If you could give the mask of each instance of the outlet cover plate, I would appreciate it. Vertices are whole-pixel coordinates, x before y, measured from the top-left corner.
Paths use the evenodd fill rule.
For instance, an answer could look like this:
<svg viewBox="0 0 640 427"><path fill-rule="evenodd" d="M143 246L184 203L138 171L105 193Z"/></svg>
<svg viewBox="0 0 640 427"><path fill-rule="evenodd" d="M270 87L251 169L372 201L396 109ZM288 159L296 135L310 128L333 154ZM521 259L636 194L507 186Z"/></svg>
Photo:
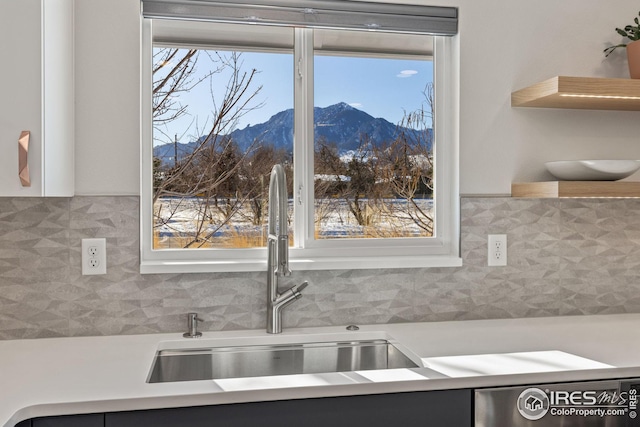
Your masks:
<svg viewBox="0 0 640 427"><path fill-rule="evenodd" d="M93 238L91 239L82 239L82 275L102 275L106 274L106 269L107 265L106 258L106 238Z"/></svg>
<svg viewBox="0 0 640 427"><path fill-rule="evenodd" d="M488 235L488 250L487 252L488 266L507 266L507 234L496 234L494 235Z"/></svg>

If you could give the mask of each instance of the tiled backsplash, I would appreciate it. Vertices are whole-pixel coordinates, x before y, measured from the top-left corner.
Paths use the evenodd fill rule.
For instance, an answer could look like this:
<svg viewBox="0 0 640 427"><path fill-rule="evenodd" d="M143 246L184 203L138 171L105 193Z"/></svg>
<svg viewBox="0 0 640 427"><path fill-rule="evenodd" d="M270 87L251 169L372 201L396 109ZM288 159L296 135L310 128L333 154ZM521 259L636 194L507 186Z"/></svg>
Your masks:
<svg viewBox="0 0 640 427"><path fill-rule="evenodd" d="M284 311L284 327L521 317L640 312L640 199L599 200L595 199L538 200L503 198L462 198L461 216L463 268L359 270L294 272L292 283L303 278L311 283L301 299ZM139 275L138 197L76 197L64 199L22 198L0 198L0 339L34 338L61 336L131 334L184 331L187 311L197 311L205 321L202 330L260 329L265 327L265 273ZM81 238L107 237L108 274L103 276L82 276L80 262ZM487 234L508 234L508 267L486 267Z"/></svg>

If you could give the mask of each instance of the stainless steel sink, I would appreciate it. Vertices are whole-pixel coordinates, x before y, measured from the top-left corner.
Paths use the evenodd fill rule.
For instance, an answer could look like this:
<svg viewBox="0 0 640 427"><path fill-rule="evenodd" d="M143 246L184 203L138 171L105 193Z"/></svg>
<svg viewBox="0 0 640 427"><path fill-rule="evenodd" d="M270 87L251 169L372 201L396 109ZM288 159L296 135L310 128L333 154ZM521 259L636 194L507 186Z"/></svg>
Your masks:
<svg viewBox="0 0 640 427"><path fill-rule="evenodd" d="M276 345L220 347L192 349L164 350L157 351L148 381L150 383L250 377L279 375L323 373L400 368L415 368L420 367L387 340L369 340L365 341L325 342Z"/></svg>

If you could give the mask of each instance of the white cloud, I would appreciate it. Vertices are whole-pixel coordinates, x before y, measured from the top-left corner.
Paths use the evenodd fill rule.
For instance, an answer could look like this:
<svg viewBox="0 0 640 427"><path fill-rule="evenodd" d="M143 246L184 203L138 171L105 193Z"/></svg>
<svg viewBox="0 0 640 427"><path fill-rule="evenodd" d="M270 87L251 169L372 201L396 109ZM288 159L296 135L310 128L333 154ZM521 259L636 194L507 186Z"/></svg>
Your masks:
<svg viewBox="0 0 640 427"><path fill-rule="evenodd" d="M350 106L354 108L358 108L362 107L362 104L357 102L353 102L355 103L349 103Z"/></svg>
<svg viewBox="0 0 640 427"><path fill-rule="evenodd" d="M402 70L397 76L397 77L402 78L408 78L418 73L418 71L416 70Z"/></svg>

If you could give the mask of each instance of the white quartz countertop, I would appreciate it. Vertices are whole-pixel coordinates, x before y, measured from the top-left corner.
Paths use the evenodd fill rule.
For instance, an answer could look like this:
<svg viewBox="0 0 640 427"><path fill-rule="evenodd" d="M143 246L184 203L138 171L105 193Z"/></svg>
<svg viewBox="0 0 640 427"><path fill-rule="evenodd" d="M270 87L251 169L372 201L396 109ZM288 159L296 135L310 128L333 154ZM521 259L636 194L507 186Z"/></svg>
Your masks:
<svg viewBox="0 0 640 427"><path fill-rule="evenodd" d="M472 388L600 379L640 377L640 314L608 315L374 325L360 325L360 331L351 332L342 327L287 329L280 335L270 335L261 330L205 332L201 339L185 339L179 334L60 338L0 341L0 426L13 426L20 421L33 417L287 399L425 390ZM164 349L251 344L263 344L373 338L391 339L418 357L427 368L197 381L150 384L146 382L156 350Z"/></svg>

